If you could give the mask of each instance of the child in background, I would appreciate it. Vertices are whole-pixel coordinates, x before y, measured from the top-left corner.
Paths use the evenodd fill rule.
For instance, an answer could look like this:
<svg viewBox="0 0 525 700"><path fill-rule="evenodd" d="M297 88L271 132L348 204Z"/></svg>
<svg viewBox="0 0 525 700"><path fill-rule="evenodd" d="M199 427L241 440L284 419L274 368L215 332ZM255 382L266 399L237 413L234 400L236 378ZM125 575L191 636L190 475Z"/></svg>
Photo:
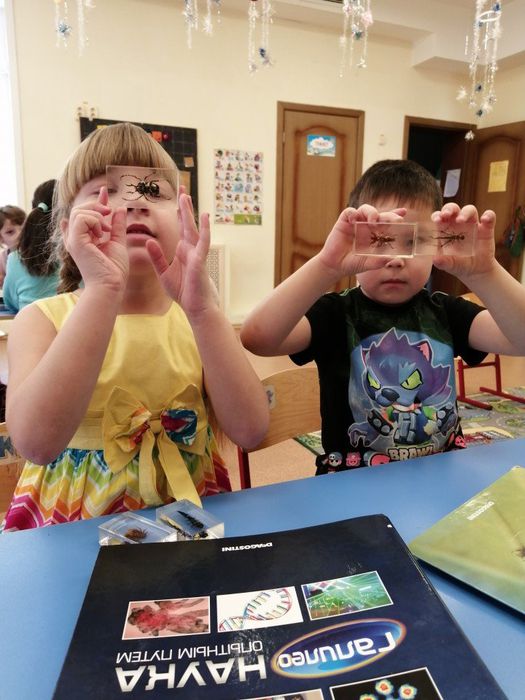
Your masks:
<svg viewBox="0 0 525 700"><path fill-rule="evenodd" d="M12 205L8 205L0 208L0 242L3 246L0 252L0 289L3 285L6 272L7 260L9 253L16 249L25 217L25 212L21 208Z"/></svg>
<svg viewBox="0 0 525 700"><path fill-rule="evenodd" d="M142 208L109 208L105 173L107 164L152 168L175 168L170 156L144 130L131 124L119 124L95 131L74 151L57 185L55 217L62 258L60 296L34 302L18 313L9 337L9 378L6 420L14 443L27 460L5 520L5 529L21 529L76 520L161 504L186 497L199 504L199 497L230 489L227 471L218 451L212 422L237 444L249 447L258 443L266 432L269 419L267 397L230 324L216 305L216 295L205 265L210 239L208 214L202 214L198 231L189 195L171 190L173 196L161 202L142 198Z"/></svg>
<svg viewBox="0 0 525 700"><path fill-rule="evenodd" d="M314 360L319 371L321 393L322 439L324 453L317 460L317 473L401 460L464 446L456 402L454 357L460 355L469 365L480 363L488 352L516 355L525 354L525 290L494 258L495 213L487 211L479 218L474 206L443 205L439 187L428 171L409 160L379 161L364 173L350 196L349 208L343 211L320 252L276 288L250 315L241 329L241 340L250 351L263 355L289 354L298 365ZM476 248L472 257L451 256L379 257L353 255L355 221L426 222L431 218L440 229L470 222L477 224ZM439 292L431 294L424 288L433 265L456 276L480 298L487 308ZM359 286L339 293L324 293L345 276L356 274Z"/></svg>
<svg viewBox="0 0 525 700"><path fill-rule="evenodd" d="M4 302L7 310L15 314L22 308L34 300L56 295L59 280L57 262L51 256L50 236L51 228L53 193L56 180L48 180L37 187L33 195L32 208L23 225L17 247L7 259L7 267L3 290Z"/></svg>

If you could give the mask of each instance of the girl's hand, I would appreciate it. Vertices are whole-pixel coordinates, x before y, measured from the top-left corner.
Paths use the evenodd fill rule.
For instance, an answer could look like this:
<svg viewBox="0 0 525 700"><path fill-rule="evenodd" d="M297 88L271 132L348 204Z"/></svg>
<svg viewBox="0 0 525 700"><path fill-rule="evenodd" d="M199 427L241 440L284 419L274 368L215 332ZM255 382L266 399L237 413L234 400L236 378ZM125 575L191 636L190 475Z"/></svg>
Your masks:
<svg viewBox="0 0 525 700"><path fill-rule="evenodd" d="M372 205L363 204L358 209L352 208L347 208L340 215L336 223L327 238L322 250L319 254L319 258L327 268L331 269L338 278L347 275L351 275L373 269L377 269L385 265L385 257L359 255L354 255L355 223L360 222L374 223L379 222L385 222L395 223L401 221L406 213L406 208L396 209L390 212L379 213Z"/></svg>
<svg viewBox="0 0 525 700"><path fill-rule="evenodd" d="M108 204L107 187L102 187L96 201L92 203L88 202L76 207L72 211L64 233L66 250L70 253L78 267L85 286L99 285L122 292L126 285L129 267L126 240L127 213L125 208L118 208L111 216L112 211ZM110 223L107 219L111 214Z"/></svg>
<svg viewBox="0 0 525 700"><path fill-rule="evenodd" d="M180 238L178 242L173 260L169 264L160 246L156 240L148 240L146 246L154 267L165 290L170 297L179 303L189 318L198 315L210 307L217 308L217 294L210 279L206 265L206 260L210 243L210 235L209 214L202 214L200 218L200 230L196 227L191 197L183 192L179 197L179 204Z"/></svg>
<svg viewBox="0 0 525 700"><path fill-rule="evenodd" d="M470 276L484 274L491 271L497 264L495 257L495 247L494 232L496 221L496 214L490 210L485 211L479 220L476 208L472 205L467 205L461 209L456 203L449 203L444 206L440 212L435 212L432 216L432 220L439 225L455 228L460 228L462 224L476 224L477 228L473 256L468 257L449 255L441 255L434 258L433 263L437 268L454 275L465 282Z"/></svg>

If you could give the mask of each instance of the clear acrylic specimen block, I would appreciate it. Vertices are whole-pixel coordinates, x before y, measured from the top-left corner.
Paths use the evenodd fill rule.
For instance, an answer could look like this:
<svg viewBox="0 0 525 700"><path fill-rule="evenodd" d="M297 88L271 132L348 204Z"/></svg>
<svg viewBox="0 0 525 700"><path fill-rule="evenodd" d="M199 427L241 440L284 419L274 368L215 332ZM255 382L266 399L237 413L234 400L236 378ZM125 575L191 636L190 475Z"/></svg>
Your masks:
<svg viewBox="0 0 525 700"><path fill-rule="evenodd" d="M437 256L444 255L468 257L472 256L475 250L477 226L476 222L464 223L453 222L455 223L440 224L432 222L418 224L414 251L414 255L426 255Z"/></svg>
<svg viewBox="0 0 525 700"><path fill-rule="evenodd" d="M210 538L220 538L224 537L224 523L220 521L209 512L197 506L187 499L183 499L166 505L161 507L156 510L156 518L162 525L167 526L177 533L179 540L196 540Z"/></svg>
<svg viewBox="0 0 525 700"><path fill-rule="evenodd" d="M160 169L129 166L106 166L106 177L109 199L109 205L113 208L121 207L132 208L149 208L153 206L164 206L168 203L176 205L178 201L179 185L179 172L177 168L169 169Z"/></svg>
<svg viewBox="0 0 525 700"><path fill-rule="evenodd" d="M413 257L414 251L416 224L401 222L390 223L386 222L356 222L354 232L355 236L354 245L354 254L372 256L401 257Z"/></svg>
<svg viewBox="0 0 525 700"><path fill-rule="evenodd" d="M99 526L99 545L129 544L176 541L178 539L177 534L173 529L133 513L123 513L107 521Z"/></svg>

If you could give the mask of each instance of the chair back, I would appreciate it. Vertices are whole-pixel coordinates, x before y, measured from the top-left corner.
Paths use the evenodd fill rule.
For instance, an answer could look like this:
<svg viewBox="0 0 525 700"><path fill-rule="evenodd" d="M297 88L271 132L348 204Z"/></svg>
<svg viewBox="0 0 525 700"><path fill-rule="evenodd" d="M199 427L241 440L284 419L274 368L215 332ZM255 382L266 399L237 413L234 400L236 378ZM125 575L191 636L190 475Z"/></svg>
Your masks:
<svg viewBox="0 0 525 700"><path fill-rule="evenodd" d="M9 332L13 319L8 319L4 317L0 317L0 383L7 386L8 374L7 349L7 340Z"/></svg>
<svg viewBox="0 0 525 700"><path fill-rule="evenodd" d="M18 482L25 461L18 453L12 444L5 423L0 423L0 520L1 520L11 501L13 493Z"/></svg>
<svg viewBox="0 0 525 700"><path fill-rule="evenodd" d="M265 437L256 447L246 450L239 448L238 452L241 484L241 488L251 487L251 483L248 454L261 449L274 445L302 434L319 430L321 426L320 405L320 394L318 372L316 366L308 366L299 368L282 370L263 379L262 383L266 390L269 402L270 414L269 428Z"/></svg>

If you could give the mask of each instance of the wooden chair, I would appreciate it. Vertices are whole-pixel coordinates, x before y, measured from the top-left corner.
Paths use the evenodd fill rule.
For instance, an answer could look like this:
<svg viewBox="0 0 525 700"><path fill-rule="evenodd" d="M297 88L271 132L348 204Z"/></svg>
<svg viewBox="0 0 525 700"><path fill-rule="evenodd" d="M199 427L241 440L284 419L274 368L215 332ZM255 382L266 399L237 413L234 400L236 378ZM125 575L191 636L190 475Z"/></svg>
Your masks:
<svg viewBox="0 0 525 700"><path fill-rule="evenodd" d="M10 320L0 315L0 422L5 421L5 410L6 388L8 377L7 344L8 335L12 321L12 317Z"/></svg>
<svg viewBox="0 0 525 700"><path fill-rule="evenodd" d="M5 423L0 423L0 522L10 504L13 493L21 473L25 461L17 452L10 440Z"/></svg>
<svg viewBox="0 0 525 700"><path fill-rule="evenodd" d="M238 446L238 457L240 476L240 484L242 489L251 488L251 481L249 461L249 454L305 433L316 431L321 428L319 383L317 368L312 366L288 369L273 374L261 380L268 396L270 411L270 422L268 431L262 442L250 450L244 450Z"/></svg>
<svg viewBox="0 0 525 700"><path fill-rule="evenodd" d="M457 398L458 400L476 407L488 410L492 410L492 405L486 402L470 398L466 396L465 385L465 378L464 374L466 370L494 366L496 389L483 386L479 386L479 391L515 401L521 403L525 403L525 398L511 394L502 390L501 373L501 364L499 354L493 353L493 359L487 359L477 365L471 367L464 363L461 358L457 358L458 386L458 391ZM461 296L466 299L475 303L481 304L479 298L473 293L467 293Z"/></svg>

